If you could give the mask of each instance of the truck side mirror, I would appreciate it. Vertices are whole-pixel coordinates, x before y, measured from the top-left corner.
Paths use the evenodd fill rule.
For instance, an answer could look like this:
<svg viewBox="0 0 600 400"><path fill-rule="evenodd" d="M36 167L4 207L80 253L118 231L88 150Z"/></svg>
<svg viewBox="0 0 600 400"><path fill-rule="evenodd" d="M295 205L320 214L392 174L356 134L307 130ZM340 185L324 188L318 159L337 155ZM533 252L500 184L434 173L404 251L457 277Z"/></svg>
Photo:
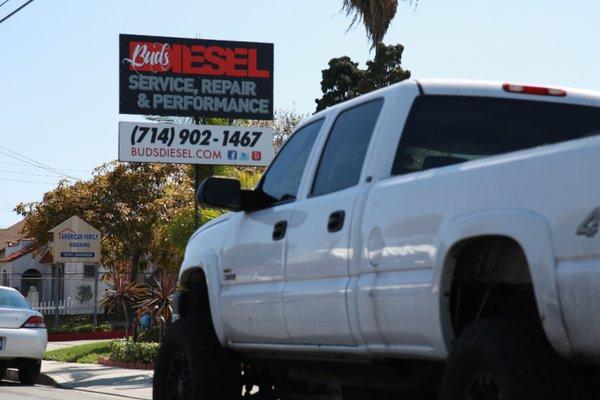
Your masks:
<svg viewBox="0 0 600 400"><path fill-rule="evenodd" d="M224 177L209 177L202 182L197 191L196 196L198 203L204 207L226 209L236 211L242 210L242 194L241 185L238 180Z"/></svg>

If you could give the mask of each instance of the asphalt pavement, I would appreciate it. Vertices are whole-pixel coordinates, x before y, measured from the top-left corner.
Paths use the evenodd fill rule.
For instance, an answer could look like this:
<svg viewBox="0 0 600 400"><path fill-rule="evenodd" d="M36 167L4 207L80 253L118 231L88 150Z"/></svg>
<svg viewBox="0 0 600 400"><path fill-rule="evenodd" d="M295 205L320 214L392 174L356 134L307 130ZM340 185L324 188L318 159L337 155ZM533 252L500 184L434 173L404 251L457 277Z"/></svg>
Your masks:
<svg viewBox="0 0 600 400"><path fill-rule="evenodd" d="M113 400L124 399L120 396L114 396L107 394L100 394L77 390L63 389L40 385L31 386L23 385L5 380L0 382L0 399L13 400L97 400Z"/></svg>

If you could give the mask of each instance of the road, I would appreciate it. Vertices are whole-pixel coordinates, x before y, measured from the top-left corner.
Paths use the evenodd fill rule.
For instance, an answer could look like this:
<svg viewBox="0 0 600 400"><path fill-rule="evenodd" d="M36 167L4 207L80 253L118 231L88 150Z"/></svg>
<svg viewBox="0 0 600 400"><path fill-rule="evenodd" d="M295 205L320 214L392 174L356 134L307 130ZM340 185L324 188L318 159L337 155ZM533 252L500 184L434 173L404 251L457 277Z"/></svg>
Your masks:
<svg viewBox="0 0 600 400"><path fill-rule="evenodd" d="M102 400L123 400L123 397L104 394L97 394L79 390L65 389L60 389L42 385L28 386L8 381L0 381L0 399L13 400Z"/></svg>

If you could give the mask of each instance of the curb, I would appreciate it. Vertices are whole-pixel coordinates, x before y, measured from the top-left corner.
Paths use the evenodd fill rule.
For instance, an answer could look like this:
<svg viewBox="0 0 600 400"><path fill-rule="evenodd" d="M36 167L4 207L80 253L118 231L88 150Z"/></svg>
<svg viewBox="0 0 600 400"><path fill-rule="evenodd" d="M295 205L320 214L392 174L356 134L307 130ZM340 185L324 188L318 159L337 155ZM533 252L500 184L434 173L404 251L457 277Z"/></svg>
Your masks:
<svg viewBox="0 0 600 400"><path fill-rule="evenodd" d="M120 368L126 369L149 370L154 370L155 366L153 363L131 363L119 361L112 360L106 357L98 356L97 360L99 365L104 365L104 366Z"/></svg>
<svg viewBox="0 0 600 400"><path fill-rule="evenodd" d="M59 388L66 388L57 383L54 379L42 372L37 382L37 384L49 386ZM5 378L9 380L19 382L18 375L18 371L14 369L7 369L6 371Z"/></svg>

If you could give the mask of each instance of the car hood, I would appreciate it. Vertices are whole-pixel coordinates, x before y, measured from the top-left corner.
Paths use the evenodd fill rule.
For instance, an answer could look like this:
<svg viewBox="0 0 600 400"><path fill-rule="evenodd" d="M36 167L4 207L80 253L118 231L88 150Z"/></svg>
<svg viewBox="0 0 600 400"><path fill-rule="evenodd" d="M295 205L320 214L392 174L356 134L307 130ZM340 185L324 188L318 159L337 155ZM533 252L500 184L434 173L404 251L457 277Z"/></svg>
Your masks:
<svg viewBox="0 0 600 400"><path fill-rule="evenodd" d="M39 315L36 311L30 309L26 309L4 308L0 307L0 328L19 328L26 322L28 318L32 316Z"/></svg>

